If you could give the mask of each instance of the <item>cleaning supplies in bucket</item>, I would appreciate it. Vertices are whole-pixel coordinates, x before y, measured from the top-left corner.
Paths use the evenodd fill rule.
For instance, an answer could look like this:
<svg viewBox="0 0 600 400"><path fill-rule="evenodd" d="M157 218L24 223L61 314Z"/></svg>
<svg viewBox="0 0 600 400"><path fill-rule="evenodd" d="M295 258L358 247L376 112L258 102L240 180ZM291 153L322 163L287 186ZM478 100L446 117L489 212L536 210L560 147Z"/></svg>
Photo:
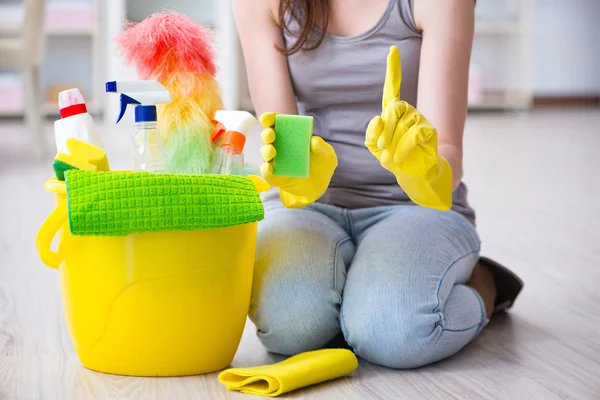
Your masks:
<svg viewBox="0 0 600 400"><path fill-rule="evenodd" d="M230 366L240 342L247 319L256 246L257 224L263 215L260 193L270 188L257 176L158 174L120 171L102 172L69 170L63 183L51 177L44 188L55 193L57 206L43 223L36 237L36 248L45 265L58 270L66 325L74 348L82 364L93 371L122 375L143 376L185 376L222 371Z"/></svg>
<svg viewBox="0 0 600 400"><path fill-rule="evenodd" d="M112 81L106 83L106 92L113 93L121 93L120 100L120 112L117 123L121 120L125 113L128 105L135 104L135 127L131 137L134 145L133 150L134 170L158 173L167 173L165 154L160 134L157 127L157 113L156 104L165 104L171 102L171 96L168 90L157 81L143 81L121 82Z"/></svg>
<svg viewBox="0 0 600 400"><path fill-rule="evenodd" d="M56 179L63 180L65 171L75 168L97 170L109 170L108 160L102 146L102 141L91 116L88 112L85 101L79 89L74 88L58 92L58 102L61 119L55 121L54 125L57 154L53 162Z"/></svg>
<svg viewBox="0 0 600 400"><path fill-rule="evenodd" d="M219 133L223 132L222 135L213 133L212 137L219 140L219 144L212 159L211 174L226 174L239 175L243 174L244 168L244 158L243 151L246 140L246 136L248 132L257 121L253 115L246 111L232 111L218 110L213 115L211 119L217 123L215 131ZM217 137L222 136L220 140Z"/></svg>
<svg viewBox="0 0 600 400"><path fill-rule="evenodd" d="M116 43L125 62L135 69L140 80L155 80L165 86L173 97L173 101L158 107L158 127L162 138L167 160L167 166L170 173L185 174L205 174L209 172L214 146L210 136L216 126L209 118L213 112L224 108L220 90L216 77L215 54L213 48L213 30L192 21L188 16L175 12L158 12L138 23L127 23L127 29L116 38Z"/></svg>

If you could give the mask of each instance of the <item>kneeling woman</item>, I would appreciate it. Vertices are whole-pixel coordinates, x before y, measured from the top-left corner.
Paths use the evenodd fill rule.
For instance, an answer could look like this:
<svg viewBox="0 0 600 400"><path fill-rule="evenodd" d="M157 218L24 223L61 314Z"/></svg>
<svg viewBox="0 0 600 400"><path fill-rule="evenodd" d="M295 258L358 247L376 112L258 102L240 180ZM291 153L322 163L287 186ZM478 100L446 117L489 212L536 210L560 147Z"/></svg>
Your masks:
<svg viewBox="0 0 600 400"><path fill-rule="evenodd" d="M276 189L265 197L266 218L260 225L250 317L256 325L261 342L271 352L287 355L323 348L342 336L359 356L371 362L393 368L414 368L454 355L478 335L494 313L511 306L523 285L514 274L480 255L480 241L475 228L475 214L467 200L467 188L462 181L463 135L467 105L468 74L474 27L474 0L234 0L234 12L248 73L249 86L254 106L265 126L262 173ZM311 143L311 171L308 179L275 177L271 175L274 155L273 112L314 115L315 134Z"/></svg>

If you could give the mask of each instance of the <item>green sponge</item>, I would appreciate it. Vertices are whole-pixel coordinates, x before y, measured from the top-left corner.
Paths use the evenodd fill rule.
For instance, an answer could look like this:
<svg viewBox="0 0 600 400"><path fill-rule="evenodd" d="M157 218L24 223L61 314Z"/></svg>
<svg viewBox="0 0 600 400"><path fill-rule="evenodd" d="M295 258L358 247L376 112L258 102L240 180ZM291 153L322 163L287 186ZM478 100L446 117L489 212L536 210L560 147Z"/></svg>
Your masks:
<svg viewBox="0 0 600 400"><path fill-rule="evenodd" d="M275 135L275 141L273 144L276 150L276 155L273 161L273 176L279 176L305 178L309 177L310 165L310 148L311 138L313 134L313 124L314 118L310 116L304 116L281 114L276 114L274 127Z"/></svg>
<svg viewBox="0 0 600 400"><path fill-rule="evenodd" d="M65 172L69 170L76 169L75 167L67 163L57 159L55 159L53 163L53 167L55 174L55 176L58 180L63 181L65 180Z"/></svg>

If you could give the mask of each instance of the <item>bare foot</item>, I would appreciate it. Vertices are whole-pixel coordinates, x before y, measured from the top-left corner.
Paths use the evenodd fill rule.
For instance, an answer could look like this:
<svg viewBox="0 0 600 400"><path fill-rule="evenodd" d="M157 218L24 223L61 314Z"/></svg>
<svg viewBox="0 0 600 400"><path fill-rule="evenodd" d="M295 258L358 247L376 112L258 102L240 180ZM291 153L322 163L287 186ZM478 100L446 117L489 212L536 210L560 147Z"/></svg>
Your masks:
<svg viewBox="0 0 600 400"><path fill-rule="evenodd" d="M470 280L466 284L471 287L476 291L477 291L483 300L486 310L487 317L490 318L493 312L496 295L496 288L492 272L486 267L479 263L478 263L473 270Z"/></svg>

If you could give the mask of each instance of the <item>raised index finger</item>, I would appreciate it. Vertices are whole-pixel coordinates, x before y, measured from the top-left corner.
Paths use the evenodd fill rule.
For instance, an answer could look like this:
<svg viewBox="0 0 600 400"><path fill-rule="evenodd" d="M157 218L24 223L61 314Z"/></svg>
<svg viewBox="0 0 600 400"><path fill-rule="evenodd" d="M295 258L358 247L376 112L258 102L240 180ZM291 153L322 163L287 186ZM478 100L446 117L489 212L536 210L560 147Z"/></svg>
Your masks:
<svg viewBox="0 0 600 400"><path fill-rule="evenodd" d="M383 92L382 105L382 110L386 108L387 104L392 101L400 98L400 91L402 76L402 71L400 54L399 49L395 46L391 46L389 54L388 53L386 74Z"/></svg>

